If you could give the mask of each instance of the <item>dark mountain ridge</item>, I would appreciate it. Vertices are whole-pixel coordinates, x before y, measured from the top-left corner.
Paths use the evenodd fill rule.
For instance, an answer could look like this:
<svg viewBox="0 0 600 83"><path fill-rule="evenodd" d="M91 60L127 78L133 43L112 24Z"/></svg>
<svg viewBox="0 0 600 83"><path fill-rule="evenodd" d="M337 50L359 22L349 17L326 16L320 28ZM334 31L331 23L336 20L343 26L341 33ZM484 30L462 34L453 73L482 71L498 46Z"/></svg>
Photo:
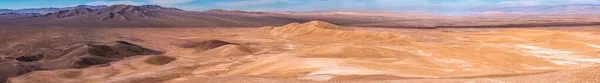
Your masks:
<svg viewBox="0 0 600 83"><path fill-rule="evenodd" d="M79 6L72 7L56 8L36 8L20 9L13 10L11 9L0 9L0 13L10 13L10 12L23 14L26 13L38 13L43 14L52 13L64 10L70 10L78 8L82 8L97 9L102 9L107 7L109 6L103 5L94 6L88 5L77 5Z"/></svg>
<svg viewBox="0 0 600 83"><path fill-rule="evenodd" d="M4 24L6 26L21 26L44 27L237 27L258 26L277 25L281 25L292 22L296 22L297 21L286 19L264 16L231 15L206 12L185 11L180 9L164 7L156 5L144 5L140 6L124 5L114 5L101 9L94 9L82 7L69 10L64 10L46 14L41 16L36 16L28 18L0 21L0 24Z"/></svg>

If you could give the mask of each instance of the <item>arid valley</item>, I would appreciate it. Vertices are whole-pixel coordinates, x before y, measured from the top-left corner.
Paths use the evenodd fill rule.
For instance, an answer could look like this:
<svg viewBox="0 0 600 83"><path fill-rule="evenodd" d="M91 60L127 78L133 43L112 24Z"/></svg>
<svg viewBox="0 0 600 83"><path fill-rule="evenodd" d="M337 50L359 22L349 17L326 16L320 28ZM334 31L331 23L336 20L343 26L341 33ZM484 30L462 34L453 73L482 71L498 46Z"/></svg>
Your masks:
<svg viewBox="0 0 600 83"><path fill-rule="evenodd" d="M252 12L232 10L210 10L199 12L186 11L153 5L136 6L128 5L115 5L104 8L92 9L85 6L42 15L26 14L0 14L0 82L15 83L593 83L600 82L600 18L600 14L478 14L457 16L375 11L332 11L310 12Z"/></svg>

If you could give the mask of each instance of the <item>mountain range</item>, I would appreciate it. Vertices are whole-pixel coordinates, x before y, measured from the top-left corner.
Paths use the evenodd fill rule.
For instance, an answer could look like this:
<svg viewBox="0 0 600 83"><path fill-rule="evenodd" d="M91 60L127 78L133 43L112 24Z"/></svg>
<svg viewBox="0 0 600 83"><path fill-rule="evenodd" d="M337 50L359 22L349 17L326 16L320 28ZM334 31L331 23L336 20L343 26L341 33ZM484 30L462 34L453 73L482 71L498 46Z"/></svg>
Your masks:
<svg viewBox="0 0 600 83"><path fill-rule="evenodd" d="M81 5L76 7L54 8L37 8L36 12L31 9L21 9L24 11L18 12L0 13L0 27L249 27L272 26L279 26L294 22L305 22L317 20L330 22L337 25L346 26L373 27L391 27L414 28L456 27L493 27L544 26L564 26L593 25L600 24L600 21L593 17L583 17L579 15L571 16L564 16L568 14L592 14L600 12L600 5L585 5L574 5L540 6L514 7L490 9L486 9L484 15L478 14L463 16L446 16L431 14L408 13L375 11L324 11L302 12L255 12L235 10L225 10L217 9L202 11L187 11L175 8L164 7L156 5L144 5L140 6L126 5L98 6ZM543 16L527 16L530 14L556 14L562 16L555 16L549 15ZM484 16L488 14L507 14L510 16L493 17L495 16ZM52 13L40 14L45 12L50 12ZM484 21L472 21L474 20L486 20ZM568 20L569 19L581 19L579 20ZM561 18L568 18L567 20Z"/></svg>
<svg viewBox="0 0 600 83"><path fill-rule="evenodd" d="M70 10L78 8L82 8L97 9L102 9L107 7L109 6L103 5L94 6L88 5L77 5L79 6L72 7L56 8L36 8L20 9L13 10L11 9L0 9L0 13L17 13L21 14L28 13L37 13L41 14L52 13L57 12L63 10Z"/></svg>
<svg viewBox="0 0 600 83"><path fill-rule="evenodd" d="M32 15L17 13L0 15L0 27L248 27L271 26L278 26L294 22L306 22L316 20L329 21L335 24L353 26L374 26L369 23L376 23L376 26L402 26L407 27L422 26L411 23L397 22L386 25L378 25L379 23L392 22L395 20L403 20L407 22L413 22L421 20L424 17L434 17L434 15L404 14L405 13L389 13L346 11L309 12L254 12L235 10L223 10L217 9L202 11L186 11L175 8L162 7L157 5L144 5L140 6L124 5L114 5L102 9L98 9L83 7L79 7L69 10L63 10L42 15L38 14Z"/></svg>
<svg viewBox="0 0 600 83"><path fill-rule="evenodd" d="M0 24L4 24L7 26L50 26L73 27L224 27L247 26L260 26L288 23L293 21L286 19L281 19L262 16L232 15L219 14L212 12L205 12L185 11L175 8L169 8L156 5L145 5L141 6L123 5L115 5L100 9L96 9L84 7L79 7L69 10L63 10L52 13L25 18L20 18L0 21ZM12 15L12 17L21 17L24 15Z"/></svg>

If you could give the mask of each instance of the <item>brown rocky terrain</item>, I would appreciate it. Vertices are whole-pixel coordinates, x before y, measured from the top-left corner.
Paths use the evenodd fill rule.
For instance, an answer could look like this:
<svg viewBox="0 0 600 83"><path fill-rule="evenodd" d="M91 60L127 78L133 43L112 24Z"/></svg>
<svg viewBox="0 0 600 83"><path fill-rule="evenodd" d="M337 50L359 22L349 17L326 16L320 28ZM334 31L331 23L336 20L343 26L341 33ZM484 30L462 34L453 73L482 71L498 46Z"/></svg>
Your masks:
<svg viewBox="0 0 600 83"><path fill-rule="evenodd" d="M82 68L99 65L106 65L107 63L138 55L151 55L162 54L163 52L153 50L145 48L123 41L116 41L108 43L93 42L93 36L86 34L80 34L89 31L76 32L67 32L72 31L72 29L44 30L36 30L24 31L25 33L6 31L3 30L2 38L4 39L2 45L4 47L0 52L0 64L5 65L0 68L0 78L5 79L3 78L16 76L30 72L42 70L67 69L72 68ZM26 32L36 33L38 34L29 34ZM19 30L17 29L6 29L9 30ZM65 32L59 30L68 31ZM27 39L29 38L35 38L33 39Z"/></svg>

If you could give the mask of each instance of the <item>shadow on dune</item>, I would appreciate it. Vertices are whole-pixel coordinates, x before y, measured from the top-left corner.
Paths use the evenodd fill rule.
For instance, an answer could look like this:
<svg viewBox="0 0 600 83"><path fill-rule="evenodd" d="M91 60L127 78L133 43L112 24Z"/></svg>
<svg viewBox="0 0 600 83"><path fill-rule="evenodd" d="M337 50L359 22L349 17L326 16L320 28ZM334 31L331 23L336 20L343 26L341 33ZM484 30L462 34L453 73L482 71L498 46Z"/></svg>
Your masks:
<svg viewBox="0 0 600 83"><path fill-rule="evenodd" d="M24 56L17 57L13 60L5 60L0 62L1 67L0 68L0 82L6 81L6 78L9 77L16 76L35 71L40 70L66 69L73 68L84 68L98 65L107 64L111 62L118 61L128 57L143 55L151 55L164 54L164 52L150 49L140 46L124 41L114 41L116 42L102 43L95 42L81 43L65 47L68 49L47 51L40 54L35 54ZM155 61L147 61L157 64L164 64L174 60L173 58L168 58L164 59L152 59ZM154 57L157 58L162 58L160 57Z"/></svg>

